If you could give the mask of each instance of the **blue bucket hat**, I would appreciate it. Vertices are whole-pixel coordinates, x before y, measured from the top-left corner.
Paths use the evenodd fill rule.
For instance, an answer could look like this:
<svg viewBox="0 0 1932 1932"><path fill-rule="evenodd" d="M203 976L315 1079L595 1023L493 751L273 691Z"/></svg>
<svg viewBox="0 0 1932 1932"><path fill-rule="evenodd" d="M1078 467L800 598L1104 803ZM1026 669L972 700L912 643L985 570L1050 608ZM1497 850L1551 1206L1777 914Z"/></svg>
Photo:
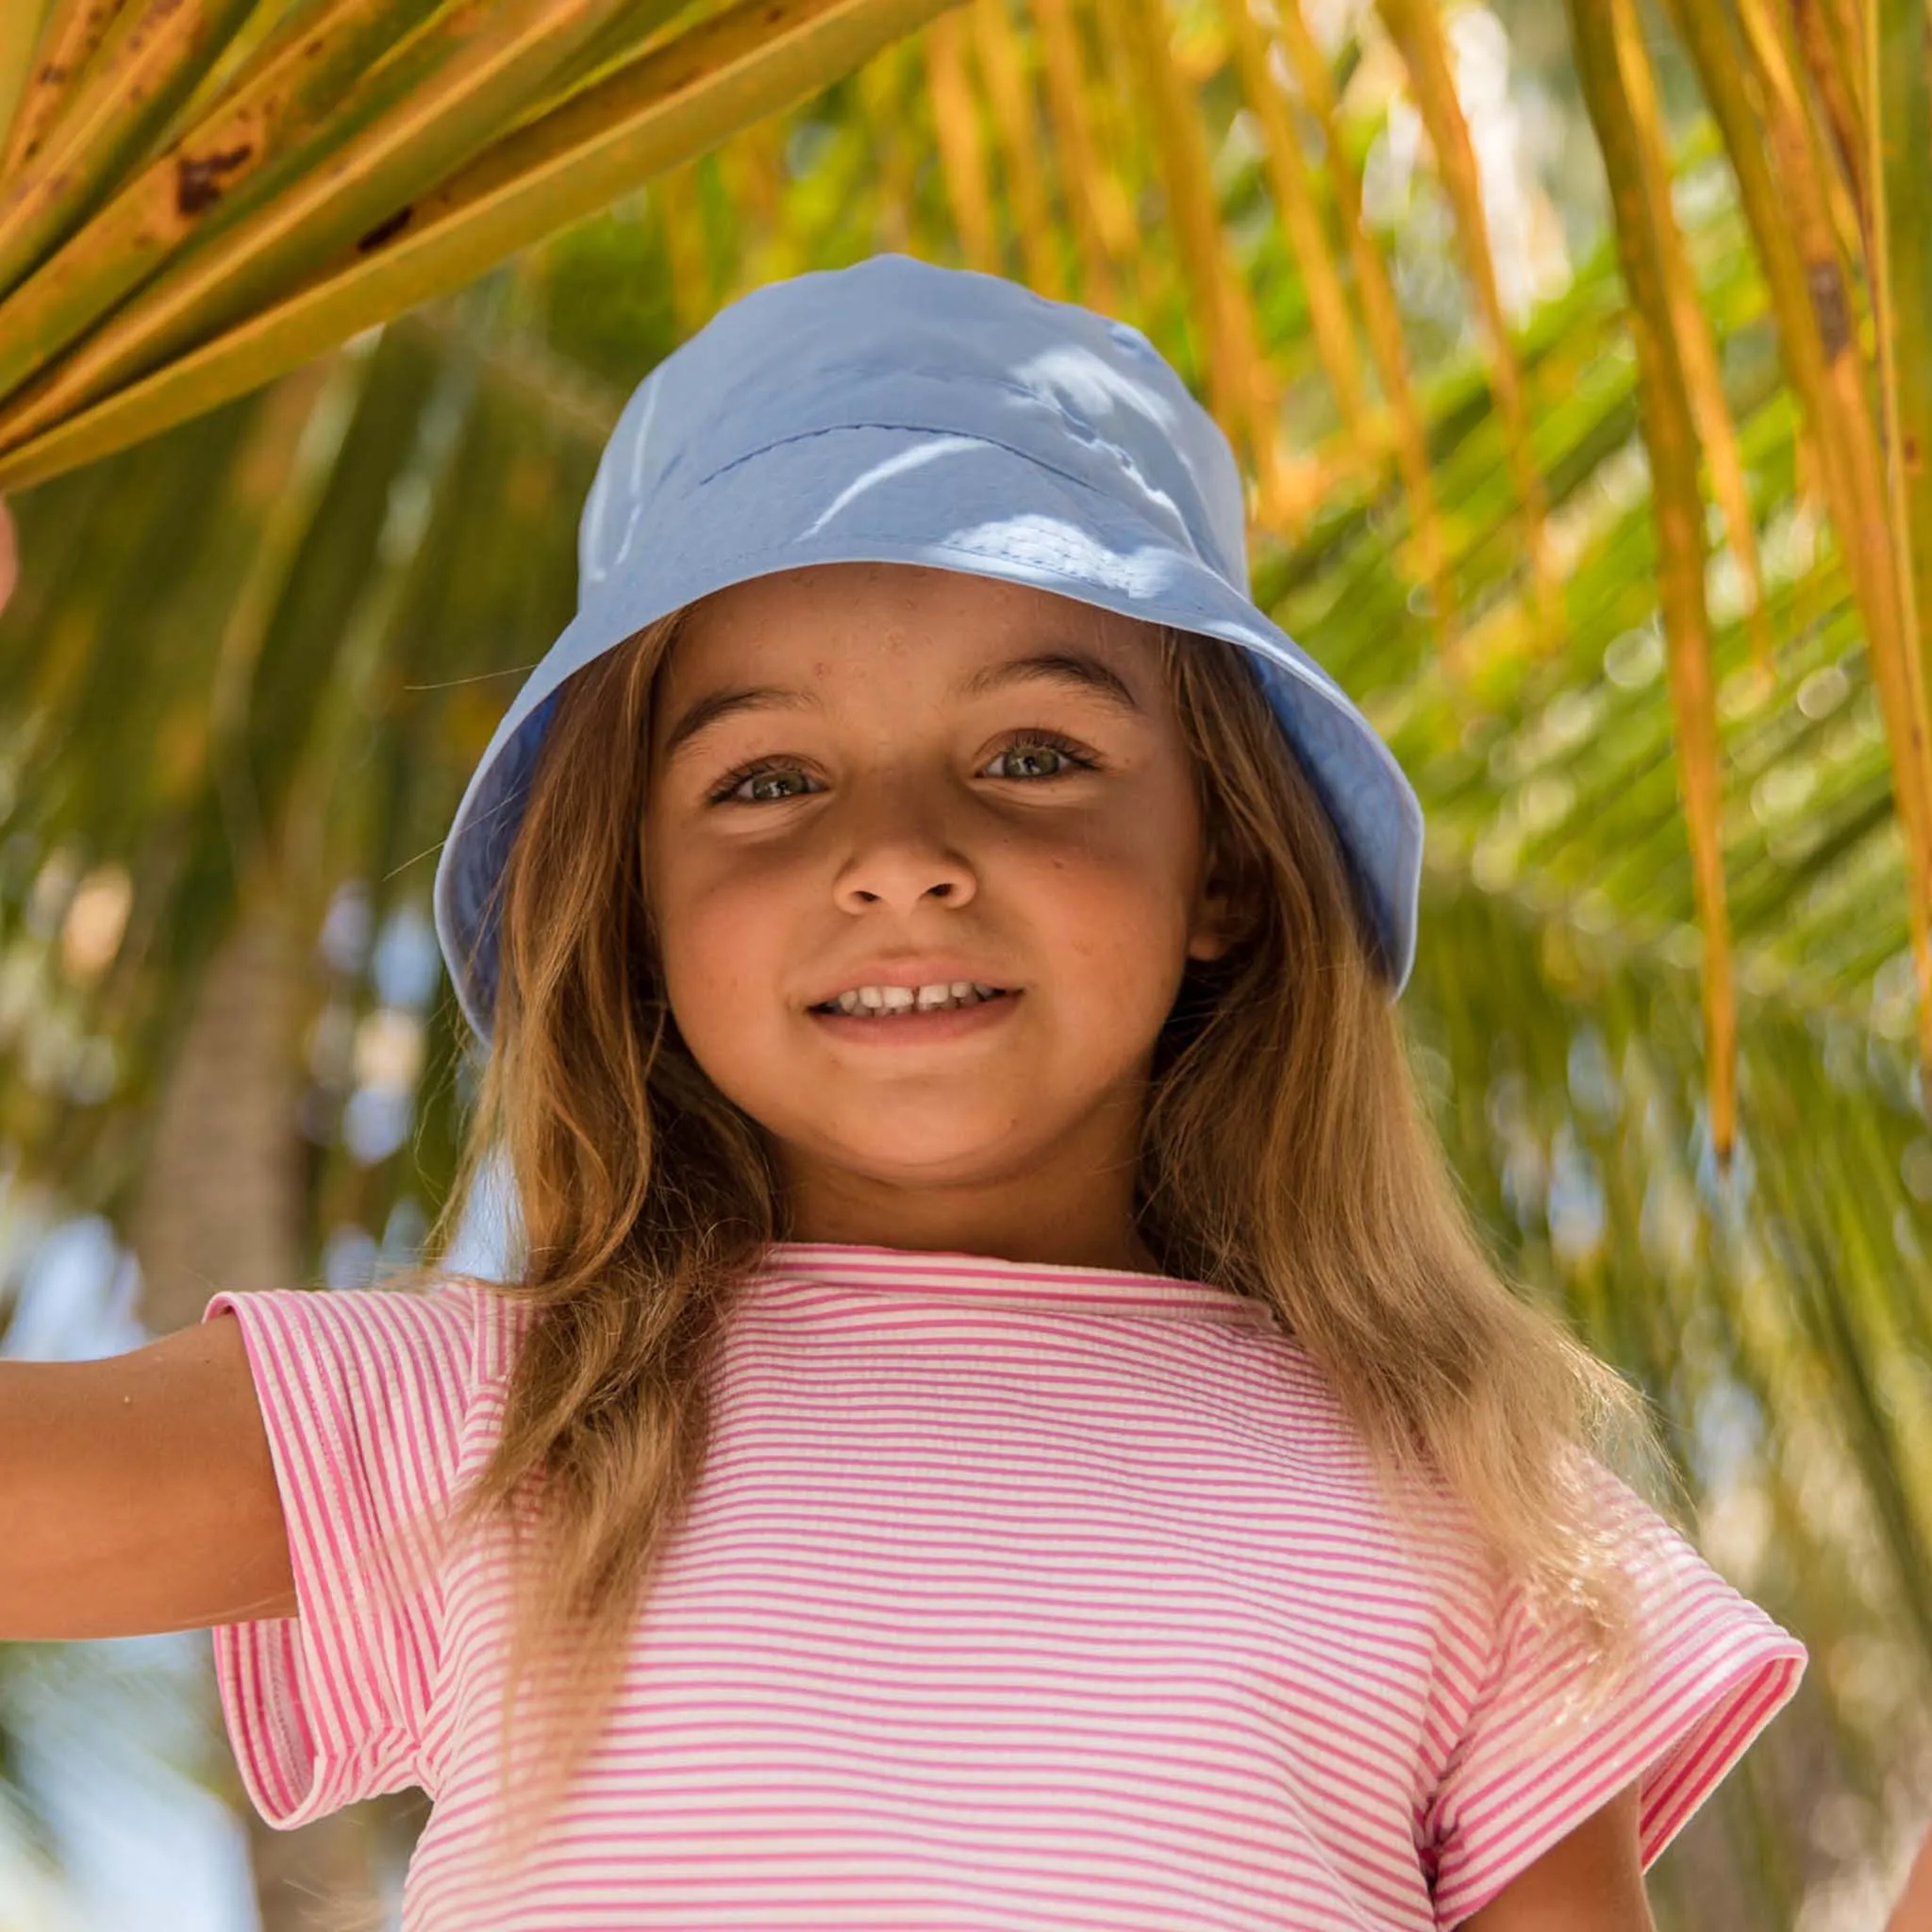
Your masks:
<svg viewBox="0 0 1932 1932"><path fill-rule="evenodd" d="M433 892L436 930L465 1015L487 1042L496 992L498 891L557 696L571 675L673 609L741 581L800 566L849 561L918 564L1026 584L1133 618L1226 640L1247 650L1285 738L1334 824L1357 888L1364 931L1396 998L1413 965L1423 834L1421 803L1389 748L1341 688L1249 595L1241 475L1226 439L1142 333L1079 307L1047 300L1004 279L890 255L763 287L729 306L651 372L630 399L603 455L580 523L578 611L517 694L472 777L441 856Z"/></svg>

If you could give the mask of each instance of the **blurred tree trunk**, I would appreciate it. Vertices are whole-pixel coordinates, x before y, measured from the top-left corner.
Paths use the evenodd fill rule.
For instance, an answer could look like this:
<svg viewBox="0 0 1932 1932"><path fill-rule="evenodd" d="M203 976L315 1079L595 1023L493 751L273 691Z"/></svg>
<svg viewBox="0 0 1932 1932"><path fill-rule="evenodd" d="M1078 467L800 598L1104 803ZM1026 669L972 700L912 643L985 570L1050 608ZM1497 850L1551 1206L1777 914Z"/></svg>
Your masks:
<svg viewBox="0 0 1932 1932"><path fill-rule="evenodd" d="M300 1286L304 1278L294 1029L297 958L286 906L275 891L258 886L244 896L240 922L207 967L180 1049L159 1096L153 1146L134 1216L132 1238L143 1275L143 1320L158 1335L195 1323L218 1288L248 1291ZM357 1807L288 1832L271 1829L244 1804L262 1932L346 1932L385 1923L374 1873L370 1807Z"/></svg>

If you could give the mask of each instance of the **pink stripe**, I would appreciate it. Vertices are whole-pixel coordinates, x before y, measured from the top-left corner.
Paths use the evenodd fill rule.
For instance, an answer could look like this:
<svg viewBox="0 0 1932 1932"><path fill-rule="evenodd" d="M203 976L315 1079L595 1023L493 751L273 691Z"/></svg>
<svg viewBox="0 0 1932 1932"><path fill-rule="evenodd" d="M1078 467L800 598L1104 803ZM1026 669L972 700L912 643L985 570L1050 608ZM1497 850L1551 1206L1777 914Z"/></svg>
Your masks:
<svg viewBox="0 0 1932 1932"><path fill-rule="evenodd" d="M1643 1674L1577 1736L1539 1736L1547 1708L1579 1660L1522 1624L1445 1491L1420 1534L1386 1516L1368 1458L1315 1368L1261 1309L1200 1282L883 1250L783 1245L738 1304L719 1365L709 1460L647 1610L600 1746L527 1867L501 1874L494 1744L508 1594L500 1547L418 1564L396 1533L418 1511L436 1517L496 1440L506 1375L530 1312L482 1284L454 1277L428 1294L294 1292L215 1297L242 1323L289 1519L300 1616L215 1631L222 1702L247 1790L272 1822L291 1825L376 1792L422 1782L437 1802L405 1885L404 1932L583 1932L592 1926L1060 1928L1422 1932L1463 1919L1620 1788L1644 1776L1642 1853L1652 1859L1794 1690L1804 1652L1607 1477L1604 1496L1655 1565Z"/></svg>

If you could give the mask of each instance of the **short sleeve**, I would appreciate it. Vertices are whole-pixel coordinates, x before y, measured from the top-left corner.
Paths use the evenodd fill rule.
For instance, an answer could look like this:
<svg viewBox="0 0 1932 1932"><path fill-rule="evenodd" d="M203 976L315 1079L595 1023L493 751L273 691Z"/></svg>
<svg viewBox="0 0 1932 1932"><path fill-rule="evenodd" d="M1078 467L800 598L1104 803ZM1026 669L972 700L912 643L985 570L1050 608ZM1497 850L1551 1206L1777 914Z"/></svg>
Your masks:
<svg viewBox="0 0 1932 1932"><path fill-rule="evenodd" d="M285 1513L298 1615L216 1626L212 1632L219 1693L230 1742L250 1798L270 1825L289 1829L366 1797L420 1783L419 1742L440 1656L441 1586L423 1528L435 1526L450 1498L476 1357L479 1289L464 1283L428 1291L285 1291L216 1294L202 1319L230 1313L240 1322Z"/></svg>
<svg viewBox="0 0 1932 1932"><path fill-rule="evenodd" d="M1588 1659L1579 1642L1525 1615L1519 1592L1503 1591L1486 1662L1422 1830L1433 1868L1436 1923L1445 1932L1482 1907L1536 1859L1629 1785L1640 1785L1640 1849L1645 1871L1796 1689L1807 1657L1803 1645L1718 1575L1683 1538L1616 1478L1592 1462L1608 1515L1621 1530L1637 1584L1639 1634L1634 1662L1599 1703L1579 1708L1573 1701Z"/></svg>

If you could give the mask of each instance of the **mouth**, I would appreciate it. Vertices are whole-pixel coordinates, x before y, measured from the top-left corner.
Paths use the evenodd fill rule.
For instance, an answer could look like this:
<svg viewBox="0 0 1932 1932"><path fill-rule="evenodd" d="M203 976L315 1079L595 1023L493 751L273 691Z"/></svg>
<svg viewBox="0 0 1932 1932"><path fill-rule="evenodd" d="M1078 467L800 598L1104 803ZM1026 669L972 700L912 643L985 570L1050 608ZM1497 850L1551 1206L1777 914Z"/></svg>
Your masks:
<svg viewBox="0 0 1932 1932"><path fill-rule="evenodd" d="M1015 991L986 983L961 980L917 985L869 984L853 987L808 1008L813 1014L885 1024L902 1023L909 1019L974 1008L1016 997Z"/></svg>

